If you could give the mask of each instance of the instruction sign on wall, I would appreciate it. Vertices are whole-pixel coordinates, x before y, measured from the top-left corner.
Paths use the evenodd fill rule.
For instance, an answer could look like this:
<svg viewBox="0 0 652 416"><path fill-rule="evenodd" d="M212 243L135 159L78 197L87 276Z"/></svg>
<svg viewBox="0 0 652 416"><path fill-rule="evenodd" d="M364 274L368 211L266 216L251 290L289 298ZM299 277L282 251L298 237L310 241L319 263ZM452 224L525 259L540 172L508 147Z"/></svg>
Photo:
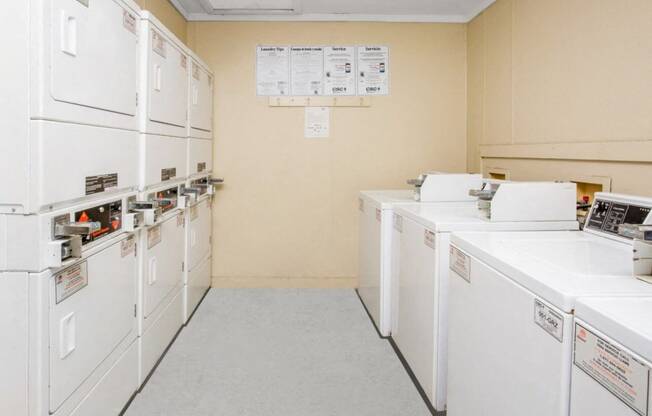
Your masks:
<svg viewBox="0 0 652 416"><path fill-rule="evenodd" d="M282 96L286 95L301 96L368 96L389 94L389 48L385 46L258 46L256 60L257 96Z"/></svg>
<svg viewBox="0 0 652 416"><path fill-rule="evenodd" d="M330 134L330 107L305 107L305 129L304 138L328 138Z"/></svg>

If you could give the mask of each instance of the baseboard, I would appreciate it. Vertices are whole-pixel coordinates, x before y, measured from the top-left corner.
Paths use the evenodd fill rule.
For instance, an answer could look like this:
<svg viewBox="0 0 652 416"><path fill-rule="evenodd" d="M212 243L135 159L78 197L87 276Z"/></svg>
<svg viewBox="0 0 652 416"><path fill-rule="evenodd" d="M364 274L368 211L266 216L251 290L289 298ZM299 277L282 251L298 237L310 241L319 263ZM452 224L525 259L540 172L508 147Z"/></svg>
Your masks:
<svg viewBox="0 0 652 416"><path fill-rule="evenodd" d="M313 278L281 277L222 277L212 276L212 288L357 288L357 277L335 277Z"/></svg>

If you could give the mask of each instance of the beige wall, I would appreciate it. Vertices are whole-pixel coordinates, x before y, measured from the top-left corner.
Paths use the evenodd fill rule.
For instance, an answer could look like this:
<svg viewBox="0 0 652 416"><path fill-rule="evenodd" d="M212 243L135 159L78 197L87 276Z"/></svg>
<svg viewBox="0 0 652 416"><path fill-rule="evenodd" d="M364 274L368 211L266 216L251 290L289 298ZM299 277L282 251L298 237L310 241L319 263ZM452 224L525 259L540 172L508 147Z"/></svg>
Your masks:
<svg viewBox="0 0 652 416"><path fill-rule="evenodd" d="M182 14L167 0L135 0L141 8L152 12L155 16L158 19L182 41L187 43L187 30L188 24Z"/></svg>
<svg viewBox="0 0 652 416"><path fill-rule="evenodd" d="M652 177L652 24L652 4L649 0L607 1L573 0L499 0L468 24L468 161L471 170L498 168L510 171L512 179L573 179L594 176L611 177L614 191L652 195L652 188L646 179Z"/></svg>
<svg viewBox="0 0 652 416"><path fill-rule="evenodd" d="M466 25L457 24L310 23L189 23L189 40L192 47L216 72L214 160L217 174L226 178L226 186L219 192L214 205L214 285L221 286L355 286L357 271L357 194L360 189L405 188L405 180L429 169L464 171L466 167ZM255 89L255 47L259 44L366 44L387 44L391 49L391 97L374 97L371 108L332 108L331 138L324 140L310 140L303 137L304 108L269 108L267 99L257 97Z"/></svg>

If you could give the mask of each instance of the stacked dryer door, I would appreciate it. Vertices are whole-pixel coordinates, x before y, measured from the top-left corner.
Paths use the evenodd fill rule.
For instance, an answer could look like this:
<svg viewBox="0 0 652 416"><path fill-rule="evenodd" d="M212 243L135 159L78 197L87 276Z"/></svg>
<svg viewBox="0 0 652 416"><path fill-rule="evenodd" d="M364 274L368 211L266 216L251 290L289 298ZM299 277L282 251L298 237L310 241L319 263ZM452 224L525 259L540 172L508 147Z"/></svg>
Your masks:
<svg viewBox="0 0 652 416"><path fill-rule="evenodd" d="M138 256L139 260L139 329L140 359L139 382L143 383L182 325L182 292L184 268L184 244L185 240L184 213L179 204L184 198L179 198L179 183L171 186L170 184L141 193L139 197L141 201L153 201L159 204L161 210L152 223L147 225L140 231Z"/></svg>
<svg viewBox="0 0 652 416"><path fill-rule="evenodd" d="M186 271L184 277L184 323L188 320L211 285L212 237L212 186L207 184L208 178L189 181L189 188L199 190L197 201L191 203L186 212L186 238L185 245L186 261Z"/></svg>
<svg viewBox="0 0 652 416"><path fill-rule="evenodd" d="M83 3L75 0L49 1L41 0L30 2L13 2L7 6L12 17L0 30L13 46L4 51L4 59L10 63L0 82L4 97L0 99L0 110L4 115L0 125L5 135L0 147L6 163L0 164L0 175L8 179L0 197L0 213L32 213L48 210L105 192L131 189L137 185L136 165L138 69L138 7L131 0Z"/></svg>
<svg viewBox="0 0 652 416"><path fill-rule="evenodd" d="M188 177L194 177L211 174L213 168L212 156L213 120L213 98L214 78L206 64L195 55L190 53L190 61L188 107L188 128L187 132L188 160Z"/></svg>

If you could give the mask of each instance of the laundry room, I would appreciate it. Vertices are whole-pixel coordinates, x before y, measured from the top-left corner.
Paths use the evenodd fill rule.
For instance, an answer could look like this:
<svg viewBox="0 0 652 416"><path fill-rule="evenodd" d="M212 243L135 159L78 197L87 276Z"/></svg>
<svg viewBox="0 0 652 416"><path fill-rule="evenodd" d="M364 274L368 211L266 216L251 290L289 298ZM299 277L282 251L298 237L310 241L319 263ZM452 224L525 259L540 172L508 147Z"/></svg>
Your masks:
<svg viewBox="0 0 652 416"><path fill-rule="evenodd" d="M2 4L5 64L0 71L0 177L4 183L0 201L0 416L398 416L652 416L652 3L648 0L404 0L27 0Z"/></svg>

